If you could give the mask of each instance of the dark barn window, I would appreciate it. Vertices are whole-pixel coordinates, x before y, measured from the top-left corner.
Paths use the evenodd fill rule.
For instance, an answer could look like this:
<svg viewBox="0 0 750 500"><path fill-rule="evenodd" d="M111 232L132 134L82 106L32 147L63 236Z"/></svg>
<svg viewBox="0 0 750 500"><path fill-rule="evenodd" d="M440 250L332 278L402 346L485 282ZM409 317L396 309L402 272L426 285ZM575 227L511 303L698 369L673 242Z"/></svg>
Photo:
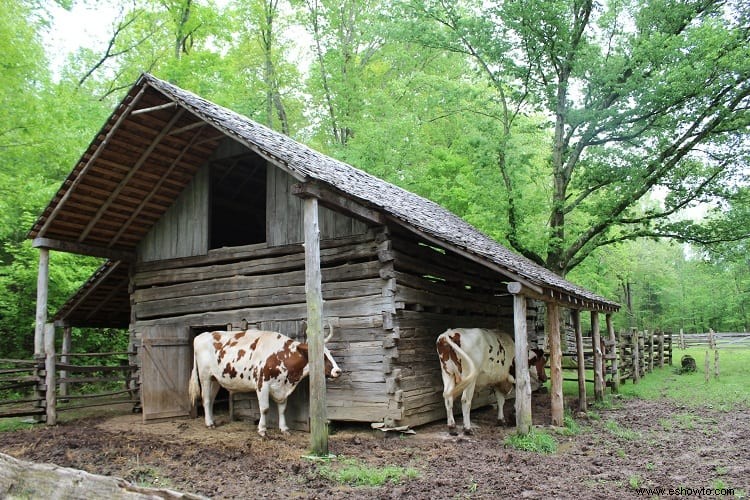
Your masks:
<svg viewBox="0 0 750 500"><path fill-rule="evenodd" d="M239 157L227 158L213 162L210 169L210 208L211 212L210 237L210 249L266 242L266 161L256 155L244 155Z"/></svg>

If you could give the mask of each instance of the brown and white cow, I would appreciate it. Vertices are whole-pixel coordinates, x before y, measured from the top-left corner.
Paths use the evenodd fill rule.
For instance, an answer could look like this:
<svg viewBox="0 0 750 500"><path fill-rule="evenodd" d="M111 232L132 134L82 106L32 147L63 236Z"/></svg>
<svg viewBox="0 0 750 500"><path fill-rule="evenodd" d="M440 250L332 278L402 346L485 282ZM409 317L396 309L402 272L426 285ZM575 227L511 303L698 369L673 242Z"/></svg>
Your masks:
<svg viewBox="0 0 750 500"><path fill-rule="evenodd" d="M498 406L498 424L505 424L503 409L505 400L515 397L515 376L514 341L512 336L502 331L476 328L453 328L446 331L439 336L436 343L437 351L440 359L444 389L443 394L447 415L447 424L451 434L457 434L453 410L454 398L461 394L464 433L472 434L470 418L471 405L475 390L490 386L494 389ZM529 350L529 372L532 392L548 379L544 367L546 361L542 349Z"/></svg>
<svg viewBox="0 0 750 500"><path fill-rule="evenodd" d="M308 344L297 341L277 332L254 330L240 331L222 331L204 332L194 338L194 364L189 389L191 401L196 402L202 394L206 427L214 428L213 403L220 386L231 392L256 392L260 410L258 433L264 437L266 433L266 415L269 410L271 397L277 404L280 430L286 434L288 430L285 419L286 401L298 384L309 373L308 354ZM324 347L325 363L325 376L336 379L342 372L328 350ZM330 339L332 332L324 341Z"/></svg>

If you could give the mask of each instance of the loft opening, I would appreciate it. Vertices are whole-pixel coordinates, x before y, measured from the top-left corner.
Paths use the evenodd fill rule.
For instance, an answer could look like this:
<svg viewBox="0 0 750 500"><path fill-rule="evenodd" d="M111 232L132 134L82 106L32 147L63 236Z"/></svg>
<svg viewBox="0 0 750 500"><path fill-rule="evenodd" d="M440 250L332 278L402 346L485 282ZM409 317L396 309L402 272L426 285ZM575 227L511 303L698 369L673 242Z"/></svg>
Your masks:
<svg viewBox="0 0 750 500"><path fill-rule="evenodd" d="M211 163L209 183L210 187L210 237L209 244L211 249L260 243L266 242L266 188L267 162L256 154L245 154L245 155L217 160Z"/></svg>

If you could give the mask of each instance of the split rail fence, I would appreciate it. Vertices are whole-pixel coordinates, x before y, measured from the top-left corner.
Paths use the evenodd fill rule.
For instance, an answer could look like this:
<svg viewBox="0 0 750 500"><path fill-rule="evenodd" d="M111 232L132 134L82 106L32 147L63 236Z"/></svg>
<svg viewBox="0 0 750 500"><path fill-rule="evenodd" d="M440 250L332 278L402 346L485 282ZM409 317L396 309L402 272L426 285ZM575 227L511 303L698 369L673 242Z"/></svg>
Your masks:
<svg viewBox="0 0 750 500"><path fill-rule="evenodd" d="M32 416L51 425L56 423L58 412L115 404L132 403L134 412L140 403L137 382L134 375L138 367L130 365L129 358L136 353L126 351L99 353L56 353L54 349L54 328L48 328L45 334L45 353L32 360L0 359L0 417L15 417Z"/></svg>

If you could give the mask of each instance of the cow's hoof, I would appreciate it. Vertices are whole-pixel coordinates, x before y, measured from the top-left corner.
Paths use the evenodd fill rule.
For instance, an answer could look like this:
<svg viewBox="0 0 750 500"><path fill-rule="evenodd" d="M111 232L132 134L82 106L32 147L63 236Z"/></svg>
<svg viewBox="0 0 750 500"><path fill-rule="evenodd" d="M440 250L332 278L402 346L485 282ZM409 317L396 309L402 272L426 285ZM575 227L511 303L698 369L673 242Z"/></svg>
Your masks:
<svg viewBox="0 0 750 500"><path fill-rule="evenodd" d="M260 437L264 438L268 437L266 435L266 431L264 430L259 430L258 433Z"/></svg>
<svg viewBox="0 0 750 500"><path fill-rule="evenodd" d="M216 427L214 423L212 423L207 425L207 428L211 429L215 429L215 427Z"/></svg>
<svg viewBox="0 0 750 500"><path fill-rule="evenodd" d="M287 429L282 429L281 431L282 435L287 436L291 435L290 434L290 431Z"/></svg>
<svg viewBox="0 0 750 500"><path fill-rule="evenodd" d="M458 435L458 433L455 426L451 427L449 427L448 430L449 434L454 436Z"/></svg>
<svg viewBox="0 0 750 500"><path fill-rule="evenodd" d="M464 428L463 431L464 435L470 436L475 434L472 428Z"/></svg>

